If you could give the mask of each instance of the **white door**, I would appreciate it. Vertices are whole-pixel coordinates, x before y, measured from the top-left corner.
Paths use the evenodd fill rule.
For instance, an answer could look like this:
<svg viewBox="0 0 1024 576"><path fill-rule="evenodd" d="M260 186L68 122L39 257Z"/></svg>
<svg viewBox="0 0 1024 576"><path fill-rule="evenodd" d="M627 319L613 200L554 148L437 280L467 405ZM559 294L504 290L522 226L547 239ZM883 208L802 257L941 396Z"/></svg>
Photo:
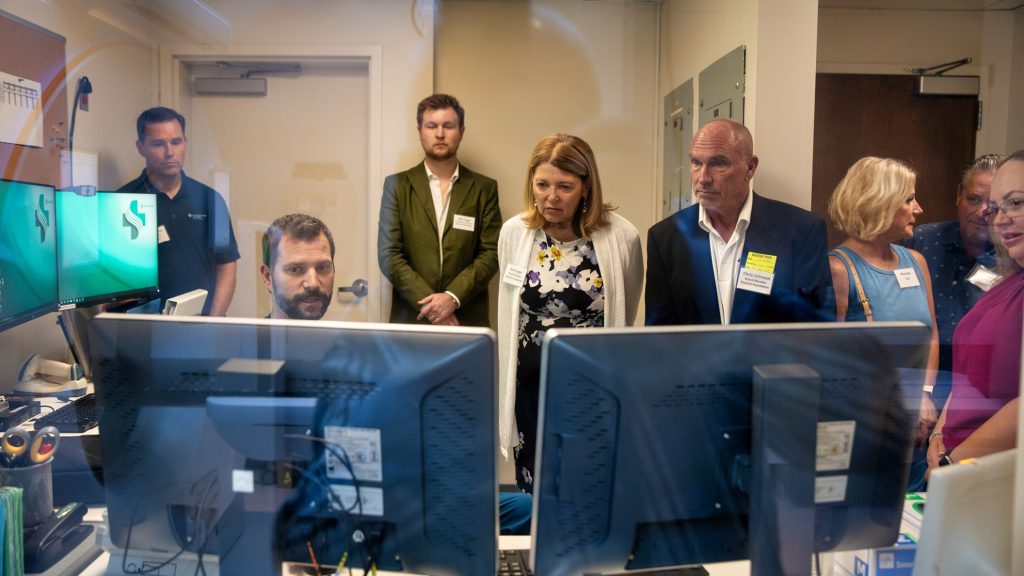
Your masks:
<svg viewBox="0 0 1024 576"><path fill-rule="evenodd" d="M332 304L324 319L355 321L379 320L381 287L372 285L380 278L375 256L376 208L379 204L379 185L373 185L370 126L372 117L370 61L291 60L278 70L298 64L300 69L286 72L266 72L266 60L239 59L237 55L213 63L207 54L202 61L181 60L178 76L178 106L186 117L189 148L186 164L189 175L220 190L228 200L240 253L237 288L228 316L261 317L269 313L271 301L259 275L261 237L268 224L281 215L298 212L314 215L326 223L335 239L336 286ZM239 76L251 70L250 76L267 78L267 95L198 95L191 92L192 77ZM369 284L359 294L337 290L361 282Z"/></svg>

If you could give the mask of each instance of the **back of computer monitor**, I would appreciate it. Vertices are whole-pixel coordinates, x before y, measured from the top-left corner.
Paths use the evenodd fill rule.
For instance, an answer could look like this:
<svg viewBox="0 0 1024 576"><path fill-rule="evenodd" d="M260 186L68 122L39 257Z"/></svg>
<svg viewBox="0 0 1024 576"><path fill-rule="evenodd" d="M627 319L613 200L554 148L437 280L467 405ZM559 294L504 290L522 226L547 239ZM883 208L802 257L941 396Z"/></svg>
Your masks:
<svg viewBox="0 0 1024 576"><path fill-rule="evenodd" d="M821 375L819 422L848 422L847 464L818 474L843 485L842 494L816 506L815 549L870 547L896 538L910 454L912 425L920 398L921 372L896 369L923 367L928 329L920 325L875 323L858 325L765 325L754 327L697 327L550 331L545 341L542 364L541 415L533 531L535 572L546 575L595 574L748 558L751 529L748 520L751 473L751 392L754 366L802 363Z"/></svg>
<svg viewBox="0 0 1024 576"><path fill-rule="evenodd" d="M321 565L334 565L345 557L350 566L446 575L495 573L497 540L496 507L495 345L492 331L472 328L443 329L326 322L103 314L93 322L95 384L103 414L101 423L111 542L135 559L157 551L218 555L221 573L277 573L281 561L310 562L310 547Z"/></svg>
<svg viewBox="0 0 1024 576"><path fill-rule="evenodd" d="M914 560L914 576L929 576L939 574L970 574L980 576L1012 574L1011 565L1013 547L1012 510L1016 461L1018 450L1014 449L936 469L931 472L920 537Z"/></svg>

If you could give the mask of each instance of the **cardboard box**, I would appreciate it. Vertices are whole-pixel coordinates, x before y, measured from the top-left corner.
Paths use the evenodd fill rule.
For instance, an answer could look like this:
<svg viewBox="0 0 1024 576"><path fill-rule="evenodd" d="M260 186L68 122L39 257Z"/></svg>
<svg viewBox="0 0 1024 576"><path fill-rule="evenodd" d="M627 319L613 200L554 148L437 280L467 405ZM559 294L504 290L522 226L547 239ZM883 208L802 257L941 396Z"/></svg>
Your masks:
<svg viewBox="0 0 1024 576"><path fill-rule="evenodd" d="M835 576L912 576L914 557L921 530L923 515L923 505L926 493L907 493L898 538L892 546L881 548L863 550L836 552L833 558Z"/></svg>

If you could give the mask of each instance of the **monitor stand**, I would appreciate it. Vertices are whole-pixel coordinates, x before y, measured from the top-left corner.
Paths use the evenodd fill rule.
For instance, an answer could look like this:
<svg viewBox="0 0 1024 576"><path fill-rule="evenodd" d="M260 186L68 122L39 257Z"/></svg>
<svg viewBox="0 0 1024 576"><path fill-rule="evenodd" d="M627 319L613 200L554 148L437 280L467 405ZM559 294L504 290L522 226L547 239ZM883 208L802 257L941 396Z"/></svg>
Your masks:
<svg viewBox="0 0 1024 576"><path fill-rule="evenodd" d="M100 305L90 307L80 308L72 306L62 307L59 312L58 323L62 330L70 350L75 360L81 367L85 378L91 378L91 367L89 363L88 330L89 325L93 318L103 311Z"/></svg>
<svg viewBox="0 0 1024 576"><path fill-rule="evenodd" d="M105 311L122 311L121 308L112 308L108 305L99 305L85 307L77 307L71 304L60 308L57 321L62 330L69 348L75 360L81 367L86 379L91 379L92 374L89 357L89 325L96 316ZM140 304L136 301L120 305L125 313L134 314L160 314L160 300L157 298Z"/></svg>
<svg viewBox="0 0 1024 576"><path fill-rule="evenodd" d="M752 576L810 574L815 545L815 480L817 425L821 379L818 373L804 364L754 365L752 393L751 462L752 468L749 523L749 548Z"/></svg>

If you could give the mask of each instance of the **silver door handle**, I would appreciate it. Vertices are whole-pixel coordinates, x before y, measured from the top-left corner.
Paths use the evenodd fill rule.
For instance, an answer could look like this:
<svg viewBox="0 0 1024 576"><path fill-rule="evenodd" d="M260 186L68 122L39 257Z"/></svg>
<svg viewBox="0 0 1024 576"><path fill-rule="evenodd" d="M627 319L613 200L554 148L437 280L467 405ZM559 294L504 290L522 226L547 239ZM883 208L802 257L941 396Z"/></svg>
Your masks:
<svg viewBox="0 0 1024 576"><path fill-rule="evenodd" d="M338 287L338 293L352 293L355 297L360 298L365 297L368 293L368 282L363 279L356 279L351 285Z"/></svg>

